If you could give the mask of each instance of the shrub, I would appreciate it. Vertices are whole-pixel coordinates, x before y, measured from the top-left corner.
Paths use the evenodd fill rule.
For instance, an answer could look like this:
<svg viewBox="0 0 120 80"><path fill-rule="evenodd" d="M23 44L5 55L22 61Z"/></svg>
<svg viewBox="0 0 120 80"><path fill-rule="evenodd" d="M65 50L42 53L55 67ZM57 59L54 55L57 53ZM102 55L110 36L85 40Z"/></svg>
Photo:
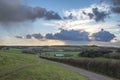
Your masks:
<svg viewBox="0 0 120 80"><path fill-rule="evenodd" d="M31 54L36 54L36 52L34 50L30 49L26 49L22 50L22 53Z"/></svg>
<svg viewBox="0 0 120 80"><path fill-rule="evenodd" d="M117 62L113 61L112 62L110 61L106 61L92 60L87 60L83 59L85 60L75 59L67 59L63 58L65 59L59 58L52 58L48 57L50 58L46 57L41 57L41 58L50 60L58 62L60 62L71 65L82 68L92 71L99 73L101 73L109 76L112 77L120 79L120 68L119 70L120 66L120 62L119 62L115 61Z"/></svg>
<svg viewBox="0 0 120 80"><path fill-rule="evenodd" d="M120 54L120 48L116 50L118 51L116 52L119 52Z"/></svg>
<svg viewBox="0 0 120 80"><path fill-rule="evenodd" d="M112 52L111 50L103 49L90 49L86 50L83 50L79 55L79 56L86 57L92 57L90 58L98 57L102 57L104 54L108 54Z"/></svg>
<svg viewBox="0 0 120 80"><path fill-rule="evenodd" d="M110 54L105 54L104 57L109 58L116 59L120 59L120 53L108 53Z"/></svg>

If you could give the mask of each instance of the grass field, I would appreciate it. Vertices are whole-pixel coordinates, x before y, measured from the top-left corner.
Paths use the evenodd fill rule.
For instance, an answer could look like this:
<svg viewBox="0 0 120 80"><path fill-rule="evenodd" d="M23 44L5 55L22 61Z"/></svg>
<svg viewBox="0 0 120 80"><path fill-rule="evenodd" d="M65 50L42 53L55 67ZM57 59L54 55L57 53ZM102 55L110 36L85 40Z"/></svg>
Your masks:
<svg viewBox="0 0 120 80"><path fill-rule="evenodd" d="M90 59L94 60L105 61L120 61L120 59L112 59L101 57L91 58L85 57L81 57L77 55L81 53L79 52L45 52L47 53L42 53L41 57L42 56L51 57L55 57L54 55L57 54L72 54L74 56L68 57L57 57L58 58L70 58L84 60L92 60Z"/></svg>
<svg viewBox="0 0 120 80"><path fill-rule="evenodd" d="M48 62L44 60L40 59L35 55L27 54L23 54L22 55L21 50L15 49L11 49L9 50L0 50L0 80L88 80L88 79L82 76L80 76L80 75L69 70L54 64Z"/></svg>
<svg viewBox="0 0 120 80"><path fill-rule="evenodd" d="M78 57L78 54L81 52L46 52L41 54L43 55L41 56L47 56L54 57L55 54L69 54L74 55L71 57Z"/></svg>

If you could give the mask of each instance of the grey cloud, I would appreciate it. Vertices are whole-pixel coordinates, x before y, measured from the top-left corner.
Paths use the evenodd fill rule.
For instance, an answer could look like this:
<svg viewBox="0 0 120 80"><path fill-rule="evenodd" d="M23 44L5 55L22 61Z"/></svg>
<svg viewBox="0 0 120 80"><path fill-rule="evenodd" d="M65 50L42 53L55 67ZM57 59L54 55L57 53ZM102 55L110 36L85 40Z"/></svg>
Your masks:
<svg viewBox="0 0 120 80"><path fill-rule="evenodd" d="M94 15L95 14L89 13L88 14L89 18L92 19L93 19Z"/></svg>
<svg viewBox="0 0 120 80"><path fill-rule="evenodd" d="M108 15L109 17L109 13L107 13L104 11L99 11L98 8L93 8L92 11L92 13L88 13L87 15L91 18L89 19L95 19L96 22L103 21L104 21L104 20Z"/></svg>
<svg viewBox="0 0 120 80"><path fill-rule="evenodd" d="M100 0L101 3L106 2L111 3L111 4L116 6L120 5L120 0Z"/></svg>
<svg viewBox="0 0 120 80"><path fill-rule="evenodd" d="M28 34L24 37L27 39L31 39L33 37L29 34Z"/></svg>
<svg viewBox="0 0 120 80"><path fill-rule="evenodd" d="M23 39L23 37L21 36L15 36L16 38Z"/></svg>
<svg viewBox="0 0 120 80"><path fill-rule="evenodd" d="M99 8L94 8L92 9L94 16L95 14L95 20L98 21L104 21L104 20L109 14L105 12L102 11L101 13L98 9Z"/></svg>
<svg viewBox="0 0 120 80"><path fill-rule="evenodd" d="M53 39L64 40L68 40L79 41L77 40L82 41L89 41L89 36L88 38L89 33L84 31L72 30L62 30L58 33L52 34L46 34L46 38L49 39Z"/></svg>
<svg viewBox="0 0 120 80"><path fill-rule="evenodd" d="M111 7L111 9L114 13L118 13L119 15L120 11L120 7Z"/></svg>
<svg viewBox="0 0 120 80"><path fill-rule="evenodd" d="M120 0L108 0L114 5L119 6L120 4Z"/></svg>
<svg viewBox="0 0 120 80"><path fill-rule="evenodd" d="M85 16L87 13L83 11L84 12L82 12Z"/></svg>
<svg viewBox="0 0 120 80"><path fill-rule="evenodd" d="M120 0L101 0L101 2L111 3L112 4L111 7L111 11L115 13L120 14Z"/></svg>
<svg viewBox="0 0 120 80"><path fill-rule="evenodd" d="M23 4L19 1L21 0L0 0L0 22L4 23L17 22L32 21L33 21L38 18L44 18L50 20L54 19L52 20L57 20L61 19L61 18L58 13L51 11L47 11L45 8L37 7L34 8Z"/></svg>
<svg viewBox="0 0 120 80"><path fill-rule="evenodd" d="M73 19L74 17L72 13L68 16L63 18L66 19Z"/></svg>
<svg viewBox="0 0 120 80"><path fill-rule="evenodd" d="M84 31L72 30L63 30L63 29L59 32L54 34L50 33L49 33L44 36L39 33L37 34L28 34L24 37L20 36L15 36L16 38L23 39L23 38L30 39L35 38L36 39L40 39L44 38L49 39L64 40L79 41L91 41L91 39L89 39L89 33ZM98 32L93 34L94 35L90 36L94 38L94 40L99 41L109 42L110 41L115 38L115 35L109 32L104 30L105 29L100 29L102 30Z"/></svg>
<svg viewBox="0 0 120 80"><path fill-rule="evenodd" d="M94 39L97 41L101 41L108 42L112 40L114 37L115 39L115 35L107 31L104 31L104 29L100 29L102 30L98 32L93 34Z"/></svg>
<svg viewBox="0 0 120 80"><path fill-rule="evenodd" d="M109 0L113 5L111 8L111 10L115 13L120 14L120 0Z"/></svg>
<svg viewBox="0 0 120 80"><path fill-rule="evenodd" d="M39 33L37 34L32 34L33 37L37 39L40 39L44 37Z"/></svg>
<svg viewBox="0 0 120 80"><path fill-rule="evenodd" d="M24 36L26 37L20 36L16 36L14 37L21 39L19 38L24 39L22 38L31 39L32 38L39 39L43 38L43 34L42 36L39 32L38 34L28 34Z"/></svg>
<svg viewBox="0 0 120 80"><path fill-rule="evenodd" d="M55 39L54 35L52 33L48 33L48 35L47 33L45 37L48 39Z"/></svg>
<svg viewBox="0 0 120 80"><path fill-rule="evenodd" d="M104 19L108 17L109 17L109 13L105 11L98 11L100 10L96 7L97 8L92 8L92 12L91 13L87 13L83 11L83 14L89 16L90 19L93 19L97 22L106 20Z"/></svg>
<svg viewBox="0 0 120 80"><path fill-rule="evenodd" d="M52 11L48 11L45 15L45 19L48 20L55 19L56 20L60 20L61 18L58 14Z"/></svg>

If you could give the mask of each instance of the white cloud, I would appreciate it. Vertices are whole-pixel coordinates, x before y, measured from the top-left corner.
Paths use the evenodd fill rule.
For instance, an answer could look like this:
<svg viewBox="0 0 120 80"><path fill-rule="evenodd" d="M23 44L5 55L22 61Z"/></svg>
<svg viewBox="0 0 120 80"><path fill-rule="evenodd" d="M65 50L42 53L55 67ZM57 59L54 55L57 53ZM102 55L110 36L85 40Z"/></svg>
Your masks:
<svg viewBox="0 0 120 80"><path fill-rule="evenodd" d="M102 4L98 5L94 4L90 6L91 7L77 9L67 10L63 12L65 17L68 17L71 13L72 15L74 18L74 19L81 20L89 20L89 16L83 14L85 13L82 12L88 13L92 13L92 9L94 8L98 8L100 12L101 11L104 11L109 12L110 10L110 6L106 4Z"/></svg>
<svg viewBox="0 0 120 80"><path fill-rule="evenodd" d="M84 30L91 33L92 34L101 30L102 28L110 32L115 34L119 40L120 38L120 36L118 34L120 31L120 30L117 25L118 25L118 22L114 21L116 20L113 20L116 16L112 14L113 15L109 15L112 17L108 19L107 18L105 22L96 22L92 19L88 19L90 18L86 15L84 15L83 11L87 13L92 13L92 8L96 8L96 6L99 10L100 11L105 11L109 12L110 10L110 9L109 5L103 4L98 5L94 4L92 5L91 6L87 8L83 8L77 9L67 10L63 12L65 17L69 16L72 12L72 16L74 16L74 18L72 19L67 19L59 21L54 21L49 23L45 23L44 25L57 27L59 29L64 29L71 30L69 29L80 30Z"/></svg>

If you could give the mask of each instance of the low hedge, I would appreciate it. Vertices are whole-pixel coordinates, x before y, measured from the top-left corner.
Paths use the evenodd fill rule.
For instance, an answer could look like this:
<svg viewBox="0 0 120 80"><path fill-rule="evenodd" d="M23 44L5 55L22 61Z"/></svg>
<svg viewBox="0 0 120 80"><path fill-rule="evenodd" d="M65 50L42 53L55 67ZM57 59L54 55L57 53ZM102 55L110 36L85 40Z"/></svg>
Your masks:
<svg viewBox="0 0 120 80"><path fill-rule="evenodd" d="M41 58L54 61L63 63L71 65L82 68L95 72L99 73L112 77L120 79L120 62L110 61L106 61L92 60L87 60L83 59L85 60L76 59L72 59L58 58L43 57L41 57Z"/></svg>

